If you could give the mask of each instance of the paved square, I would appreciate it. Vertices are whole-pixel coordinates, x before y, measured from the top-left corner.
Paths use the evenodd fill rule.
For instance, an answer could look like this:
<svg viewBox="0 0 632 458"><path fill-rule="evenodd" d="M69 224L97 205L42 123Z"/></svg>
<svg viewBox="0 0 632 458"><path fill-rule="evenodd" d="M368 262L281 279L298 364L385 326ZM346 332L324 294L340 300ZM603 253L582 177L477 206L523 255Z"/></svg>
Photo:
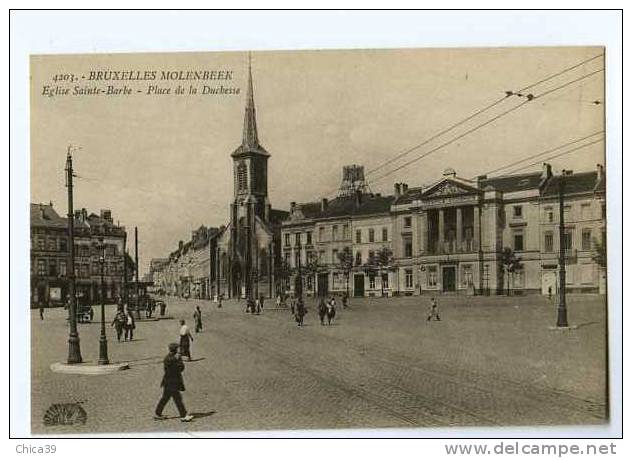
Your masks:
<svg viewBox="0 0 632 458"><path fill-rule="evenodd" d="M36 310L32 313L32 430L34 434L138 432L159 431L211 431L330 428L595 424L606 422L606 301L600 296L568 296L569 322L579 327L571 331L550 331L556 320L556 306L541 296L525 297L440 297L441 321L426 322L429 298L407 297L392 299L372 298L352 300L350 310L339 309L333 326L320 326L313 300L309 300L305 328L297 328L288 310L266 310L258 316L243 313L243 303L228 301L221 310L213 302L167 298L169 320L138 322L134 341L118 343L110 323L115 309L109 305L106 311L110 361L129 361L131 369L116 374L96 376L59 374L49 370L52 363L65 360L67 349L66 311L60 309L48 310L42 322ZM197 417L191 424L177 421L175 406L169 403L164 413L174 418L160 422L152 419L153 410L161 394L162 361L169 342L177 341L180 317L192 326L194 305L201 305L205 327L192 343L193 362L186 362L184 399L188 410ZM46 409L54 403L80 402L88 415L86 425L46 427L42 420ZM97 362L99 323L79 324L83 361Z"/></svg>

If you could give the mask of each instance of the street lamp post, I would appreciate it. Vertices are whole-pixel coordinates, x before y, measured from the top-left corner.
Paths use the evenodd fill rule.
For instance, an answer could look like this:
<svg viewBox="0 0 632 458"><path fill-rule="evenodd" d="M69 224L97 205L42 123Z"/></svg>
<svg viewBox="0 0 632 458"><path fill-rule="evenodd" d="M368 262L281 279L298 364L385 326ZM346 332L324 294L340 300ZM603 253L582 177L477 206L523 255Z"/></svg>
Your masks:
<svg viewBox="0 0 632 458"><path fill-rule="evenodd" d="M565 179L566 170L563 170L559 180L559 284L560 282L559 291L558 308L557 323L557 327L568 327L565 286L566 282L565 258L566 240L565 230L564 205Z"/></svg>
<svg viewBox="0 0 632 458"><path fill-rule="evenodd" d="M74 221L73 198L73 177L74 175L72 163L71 147L69 145L67 154L66 167L66 184L68 196L67 234L69 249L69 265L67 268L69 304L69 326L68 351L68 356L67 360L68 364L74 364L81 363L82 359L80 347L80 341L77 326L77 309L76 286L75 264L74 257Z"/></svg>
<svg viewBox="0 0 632 458"><path fill-rule="evenodd" d="M101 281L100 290L101 314L101 327L99 343L99 356L98 365L105 365L109 364L107 342L105 327L104 289L104 275L105 253L105 245L103 242L103 237L99 237L98 241L95 245L95 248L100 251L99 261L100 265L100 283Z"/></svg>

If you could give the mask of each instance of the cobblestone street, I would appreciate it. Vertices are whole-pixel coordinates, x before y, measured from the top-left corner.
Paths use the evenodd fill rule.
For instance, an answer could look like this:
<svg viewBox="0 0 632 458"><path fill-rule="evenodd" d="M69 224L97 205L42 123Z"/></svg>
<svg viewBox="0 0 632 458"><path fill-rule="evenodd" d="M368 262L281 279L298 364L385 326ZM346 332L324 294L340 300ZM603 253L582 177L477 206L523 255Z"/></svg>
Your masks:
<svg viewBox="0 0 632 458"><path fill-rule="evenodd" d="M270 310L271 300L260 317L243 313L243 303L228 301L219 310L213 302L167 298L169 320L138 321L134 341L118 343L111 323L114 307L106 309L110 361L128 361L131 369L116 374L96 376L53 373L49 365L65 360L67 352L67 328L64 309L48 310L42 322L36 309L32 315L32 433L36 434L297 429L524 425L593 424L606 422L606 317L604 300L597 296L568 296L569 322L579 328L562 332L548 329L555 324L556 308L544 297L440 297L441 321L425 322L429 299L414 297L353 299L349 310L339 309L333 326L320 326L313 300L309 300L305 328L298 328L287 310ZM155 422L151 416L161 393L162 362L168 343L177 340L180 317L193 328L192 314L196 304L202 307L204 331L195 335L192 347L193 362L186 362L184 402L197 419L187 424L177 421L175 407L170 402L164 412L173 419ZM50 404L81 402L89 418L84 426L45 427L41 419ZM79 324L83 361L97 362L99 323Z"/></svg>

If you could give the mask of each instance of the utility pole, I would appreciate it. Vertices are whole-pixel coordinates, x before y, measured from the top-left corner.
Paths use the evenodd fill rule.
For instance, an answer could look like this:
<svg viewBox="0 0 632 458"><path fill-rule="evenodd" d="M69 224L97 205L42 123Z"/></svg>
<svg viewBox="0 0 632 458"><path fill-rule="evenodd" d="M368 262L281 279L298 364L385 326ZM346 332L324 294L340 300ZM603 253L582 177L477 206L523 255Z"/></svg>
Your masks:
<svg viewBox="0 0 632 458"><path fill-rule="evenodd" d="M298 282L297 286L299 291L297 292L299 298L302 298L303 292L302 271L302 267L301 263L302 261L301 257L302 259L301 233L298 233L297 247L298 251Z"/></svg>
<svg viewBox="0 0 632 458"><path fill-rule="evenodd" d="M565 243L566 239L565 232L564 209L564 201L565 177L566 171L562 170L559 183L559 284L557 327L568 327L565 288L566 279L565 260Z"/></svg>
<svg viewBox="0 0 632 458"><path fill-rule="evenodd" d="M139 302L139 275L138 240L138 229L139 228L135 227L135 306L137 314L137 317L140 317Z"/></svg>
<svg viewBox="0 0 632 458"><path fill-rule="evenodd" d="M209 300L213 300L213 296L211 293L213 281L212 283L212 274L214 267L214 251L213 246L212 239L210 235L210 228L207 233L207 238L209 246L209 273L208 278L206 295Z"/></svg>
<svg viewBox="0 0 632 458"><path fill-rule="evenodd" d="M123 259L123 274L122 289L123 287L122 296L123 304L127 305L127 298L128 300L127 291L127 275L128 277L127 268L127 262L128 254L126 240L127 242L127 234L125 231L124 236Z"/></svg>
<svg viewBox="0 0 632 458"><path fill-rule="evenodd" d="M68 344L68 364L74 364L82 362L80 347L80 341L77 326L77 312L74 255L74 221L73 198L73 170L72 163L71 146L69 145L67 153L66 168L66 184L68 195L68 212L67 216L68 226L69 254L69 261L70 265L67 270L69 285L69 322L70 326Z"/></svg>

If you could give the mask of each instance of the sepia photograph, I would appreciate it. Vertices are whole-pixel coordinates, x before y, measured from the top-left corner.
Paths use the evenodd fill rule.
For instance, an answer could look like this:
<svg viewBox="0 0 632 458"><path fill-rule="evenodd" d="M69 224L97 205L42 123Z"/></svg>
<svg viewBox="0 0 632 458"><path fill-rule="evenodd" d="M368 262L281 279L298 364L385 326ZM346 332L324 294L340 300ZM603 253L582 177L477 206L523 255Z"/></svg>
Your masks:
<svg viewBox="0 0 632 458"><path fill-rule="evenodd" d="M36 54L30 56L30 410L32 434L44 435L203 431L268 431L413 428L602 425L609 422L605 130L605 47L568 46L146 53Z"/></svg>

